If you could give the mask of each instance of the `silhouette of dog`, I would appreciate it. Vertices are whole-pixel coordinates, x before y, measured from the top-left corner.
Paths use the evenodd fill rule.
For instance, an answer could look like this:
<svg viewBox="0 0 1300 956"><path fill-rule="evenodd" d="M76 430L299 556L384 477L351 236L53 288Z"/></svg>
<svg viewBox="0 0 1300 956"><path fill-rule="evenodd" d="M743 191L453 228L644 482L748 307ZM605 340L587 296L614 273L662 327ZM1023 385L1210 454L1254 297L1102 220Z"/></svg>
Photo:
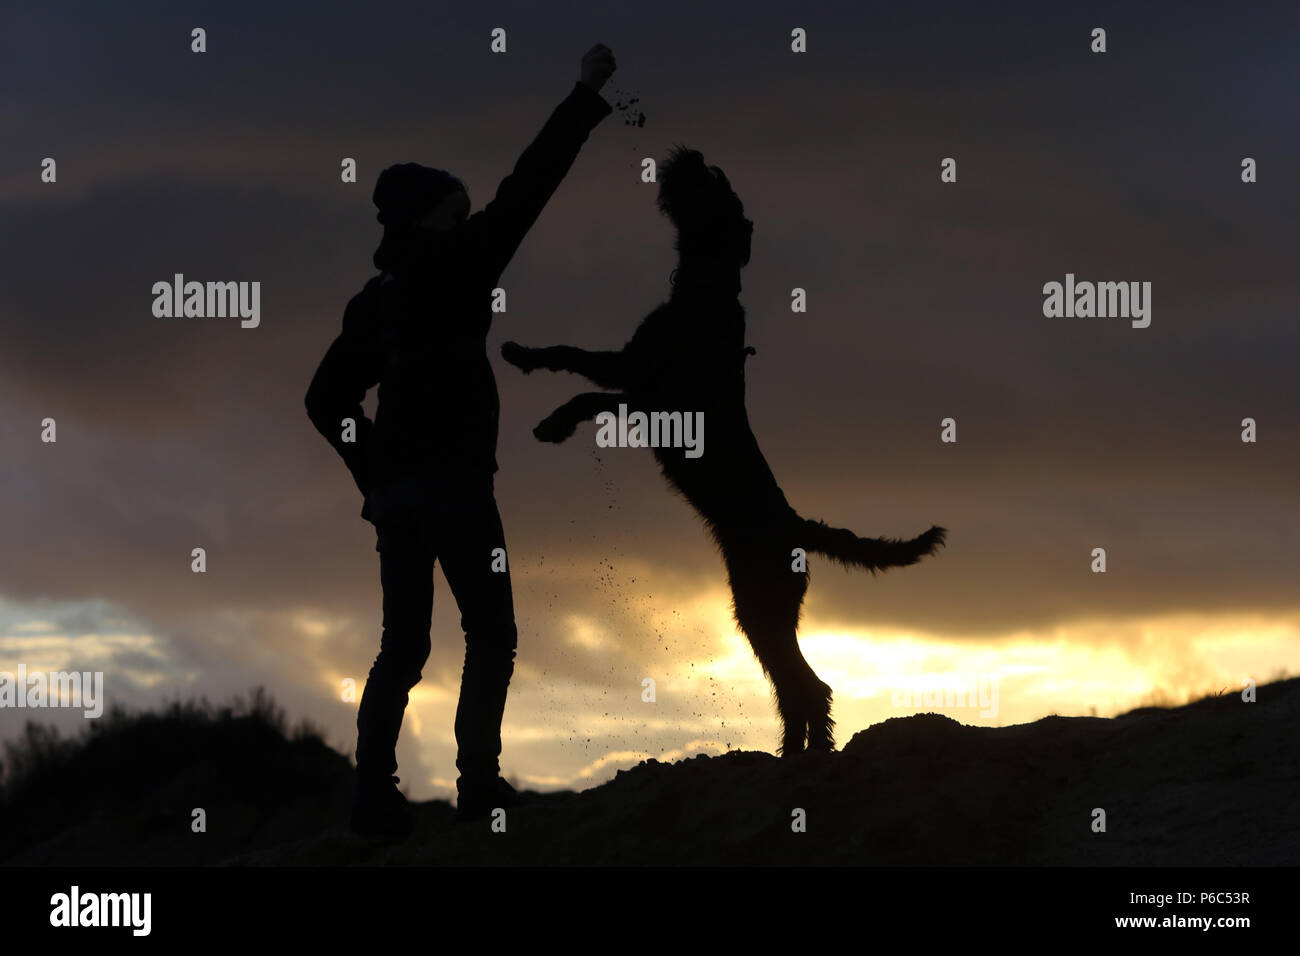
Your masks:
<svg viewBox="0 0 1300 956"><path fill-rule="evenodd" d="M799 651L797 631L808 575L796 569L795 549L818 552L845 566L874 572L913 564L945 543L945 529L935 526L911 540L866 538L798 515L788 503L761 452L746 416L743 365L753 350L744 347L745 313L739 302L740 270L748 263L753 225L720 168L706 165L701 153L678 145L661 167L657 206L675 224L678 265L670 298L646 317L622 351L588 351L568 346L526 348L510 341L502 347L503 358L527 373L539 368L578 373L607 391L580 394L554 411L533 430L539 441L562 442L582 423L625 402L629 410L703 412L709 438L702 455L689 458L681 447L655 447L654 454L666 479L699 511L721 551L733 597L734 615L772 685L783 729L779 753L788 756L805 750L830 751L834 746L830 687L818 678Z"/></svg>

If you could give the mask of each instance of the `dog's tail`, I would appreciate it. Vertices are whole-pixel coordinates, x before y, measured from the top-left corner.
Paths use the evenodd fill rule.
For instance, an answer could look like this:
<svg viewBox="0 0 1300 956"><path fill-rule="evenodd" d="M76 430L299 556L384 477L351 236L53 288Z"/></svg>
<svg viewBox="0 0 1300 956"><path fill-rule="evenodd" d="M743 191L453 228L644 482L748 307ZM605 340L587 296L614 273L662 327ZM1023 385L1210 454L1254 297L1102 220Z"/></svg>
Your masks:
<svg viewBox="0 0 1300 956"><path fill-rule="evenodd" d="M913 539L863 538L846 529L833 528L820 521L801 518L800 534L807 543L804 548L824 555L849 568L860 568L875 572L910 565L933 553L946 542L946 529L934 526Z"/></svg>

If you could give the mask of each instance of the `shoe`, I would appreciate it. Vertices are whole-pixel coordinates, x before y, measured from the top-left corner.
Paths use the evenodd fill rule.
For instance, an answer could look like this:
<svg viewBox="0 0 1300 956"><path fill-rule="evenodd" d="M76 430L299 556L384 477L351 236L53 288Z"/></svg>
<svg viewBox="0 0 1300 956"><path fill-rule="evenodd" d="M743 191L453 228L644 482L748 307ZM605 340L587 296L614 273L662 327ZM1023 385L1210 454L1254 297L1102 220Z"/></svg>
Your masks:
<svg viewBox="0 0 1300 956"><path fill-rule="evenodd" d="M359 775L356 780L355 798L350 823L353 832L362 836L401 840L407 838L414 829L414 814L408 802L396 786L400 778L366 778Z"/></svg>
<svg viewBox="0 0 1300 956"><path fill-rule="evenodd" d="M458 782L458 799L455 819L460 822L482 819L490 815L496 808L507 809L527 805L530 801L516 790L504 779L498 776L479 783L462 777Z"/></svg>

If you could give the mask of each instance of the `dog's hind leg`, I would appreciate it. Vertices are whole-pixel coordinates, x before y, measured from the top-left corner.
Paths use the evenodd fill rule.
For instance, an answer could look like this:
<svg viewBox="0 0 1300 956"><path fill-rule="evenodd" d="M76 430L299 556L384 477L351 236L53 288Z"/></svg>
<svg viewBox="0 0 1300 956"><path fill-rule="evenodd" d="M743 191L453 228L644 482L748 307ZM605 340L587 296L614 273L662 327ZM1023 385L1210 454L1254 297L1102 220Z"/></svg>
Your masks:
<svg viewBox="0 0 1300 956"><path fill-rule="evenodd" d="M807 722L802 683L798 663L788 652L790 642L782 639L769 623L751 621L748 627L741 621L741 628L748 638L764 672L771 682L782 727L778 755L790 757L802 752L805 746Z"/></svg>
<svg viewBox="0 0 1300 956"><path fill-rule="evenodd" d="M791 628L778 629L765 624L751 625L748 629L741 625L774 687L782 727L781 756L791 756L804 750L828 752L834 748L833 721L830 716L832 691L830 687L819 679L802 655L795 630Z"/></svg>
<svg viewBox="0 0 1300 956"><path fill-rule="evenodd" d="M834 749L834 722L831 717L832 688L817 676L802 654L797 635L797 620L804 589L781 589L774 584L771 593L776 596L775 606L769 609L770 626L762 629L759 643L751 640L777 686L779 707L784 725L782 752L786 752L793 743L793 753L802 750L828 752Z"/></svg>
<svg viewBox="0 0 1300 956"><path fill-rule="evenodd" d="M830 752L834 746L833 721L830 716L832 695L831 687L819 679L802 654L795 629L788 627L773 636L776 642L769 649L773 658L789 673L789 702L782 710L783 719L787 720L786 738L799 737L809 751ZM797 726L788 726L791 719Z"/></svg>
<svg viewBox="0 0 1300 956"><path fill-rule="evenodd" d="M781 756L792 756L803 751L806 744L812 749L830 749L829 712L830 688L818 679L801 654L797 639L798 618L807 583L806 575L792 571L782 549L771 549L769 536L758 534L732 540L722 547L732 590L736 619L749 641L766 675L771 679L782 724Z"/></svg>

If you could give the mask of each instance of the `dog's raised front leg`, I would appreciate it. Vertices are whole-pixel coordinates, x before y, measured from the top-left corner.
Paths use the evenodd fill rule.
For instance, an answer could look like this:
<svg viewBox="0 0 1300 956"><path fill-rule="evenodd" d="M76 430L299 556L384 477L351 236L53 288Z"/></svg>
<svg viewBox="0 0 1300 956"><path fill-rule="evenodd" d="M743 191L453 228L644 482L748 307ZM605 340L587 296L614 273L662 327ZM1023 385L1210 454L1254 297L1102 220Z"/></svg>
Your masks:
<svg viewBox="0 0 1300 956"><path fill-rule="evenodd" d="M582 375L598 386L604 388L625 388L625 361L622 351L590 351L570 346L554 346L542 348L528 348L508 341L502 347L502 355L505 360L527 373L539 368L555 371L565 371Z"/></svg>
<svg viewBox="0 0 1300 956"><path fill-rule="evenodd" d="M571 436L581 422L590 420L603 411L617 412L619 403L628 401L625 394L614 392L593 392L580 394L559 407L533 429L533 434L541 441L557 443L562 442Z"/></svg>

